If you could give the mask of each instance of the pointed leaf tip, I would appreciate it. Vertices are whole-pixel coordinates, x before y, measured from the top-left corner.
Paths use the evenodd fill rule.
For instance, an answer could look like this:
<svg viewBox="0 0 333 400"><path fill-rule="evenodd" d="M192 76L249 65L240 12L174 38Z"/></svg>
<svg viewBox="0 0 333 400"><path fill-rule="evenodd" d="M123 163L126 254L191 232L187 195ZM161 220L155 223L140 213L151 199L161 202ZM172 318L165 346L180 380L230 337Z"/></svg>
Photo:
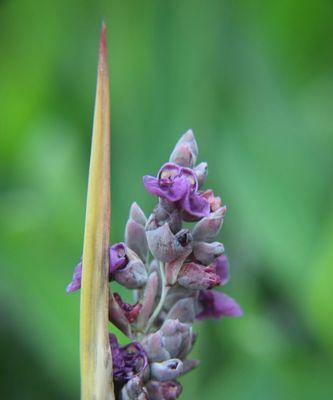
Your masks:
<svg viewBox="0 0 333 400"><path fill-rule="evenodd" d="M99 57L99 67L102 69L106 62L107 53L106 36L106 26L104 22L103 21L102 25L100 37Z"/></svg>

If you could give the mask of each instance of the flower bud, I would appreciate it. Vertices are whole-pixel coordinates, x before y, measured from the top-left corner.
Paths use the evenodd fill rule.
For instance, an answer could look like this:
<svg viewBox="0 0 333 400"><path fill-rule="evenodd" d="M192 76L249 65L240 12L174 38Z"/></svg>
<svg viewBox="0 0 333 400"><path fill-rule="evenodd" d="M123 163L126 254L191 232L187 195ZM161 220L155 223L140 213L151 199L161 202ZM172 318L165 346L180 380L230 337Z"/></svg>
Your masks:
<svg viewBox="0 0 333 400"><path fill-rule="evenodd" d="M202 195L208 202L209 203L211 212L214 212L218 210L218 209L222 207L222 201L220 197L216 196L215 196L213 191L209 189L203 192Z"/></svg>
<svg viewBox="0 0 333 400"><path fill-rule="evenodd" d="M144 263L146 260L148 251L148 247L145 229L145 225L147 221L145 216L139 206L135 203L133 203L130 210L130 216L125 229L125 241L126 245L134 251L141 259Z"/></svg>
<svg viewBox="0 0 333 400"><path fill-rule="evenodd" d="M130 336L131 334L131 329L129 321L118 302L112 293L110 293L109 298L109 306L108 310L109 314L109 321L111 322L122 331L125 335Z"/></svg>
<svg viewBox="0 0 333 400"><path fill-rule="evenodd" d="M130 249L126 247L126 255L128 262L124 267L116 270L113 274L114 279L119 283L126 287L130 289L135 289L140 288L146 284L148 277L147 272L145 266L140 258Z"/></svg>
<svg viewBox="0 0 333 400"><path fill-rule="evenodd" d="M184 374L190 371L198 366L200 362L198 361L200 360L190 359L185 359L187 360L183 360L183 374Z"/></svg>
<svg viewBox="0 0 333 400"><path fill-rule="evenodd" d="M192 232L193 240L198 241L213 242L219 233L221 229L223 221L224 216L226 212L226 207L224 206L200 220L195 226Z"/></svg>
<svg viewBox="0 0 333 400"><path fill-rule="evenodd" d="M164 322L162 326L158 331L147 336L142 341L142 345L150 362L159 362L167 360L171 358L176 358L183 359L190 350L192 346L192 338L193 340L192 327L188 324L182 323L178 320L173 320L169 319Z"/></svg>
<svg viewBox="0 0 333 400"><path fill-rule="evenodd" d="M128 261L126 254L127 249L124 243L121 242L114 245L109 248L109 269L110 275L116 270L126 265Z"/></svg>
<svg viewBox="0 0 333 400"><path fill-rule="evenodd" d="M181 166L193 168L194 164L195 165L198 154L198 149L196 141L193 134L193 130L188 130L179 140L176 145L170 157L170 161Z"/></svg>
<svg viewBox="0 0 333 400"><path fill-rule="evenodd" d="M172 286L176 283L179 272L183 264L186 259L190 254L192 250L193 249L189 246L190 247L184 248L184 250L186 249L186 251L173 261L165 264L165 268L166 280L168 286Z"/></svg>
<svg viewBox="0 0 333 400"><path fill-rule="evenodd" d="M148 358L150 362L158 361L162 361L166 360L170 358L170 354L169 353L165 347L163 341L163 334L159 329L157 332L148 335L148 336L144 337L141 343L146 353Z"/></svg>
<svg viewBox="0 0 333 400"><path fill-rule="evenodd" d="M164 304L164 308L168 311L180 300L188 297L195 298L197 293L197 291L196 290L192 290L186 289L178 285L174 285L169 289L167 297Z"/></svg>
<svg viewBox="0 0 333 400"><path fill-rule="evenodd" d="M199 188L203 185L206 179L208 172L208 164L205 162L201 162L201 163L197 165L194 169L197 179Z"/></svg>
<svg viewBox="0 0 333 400"><path fill-rule="evenodd" d="M81 261L76 265L71 282L68 284L66 289L67 293L70 293L75 291L81 288L82 270L82 261Z"/></svg>
<svg viewBox="0 0 333 400"><path fill-rule="evenodd" d="M130 209L130 218L132 219L139 224L143 226L145 226L147 219L144 213L137 203L135 202L133 202Z"/></svg>
<svg viewBox="0 0 333 400"><path fill-rule="evenodd" d="M160 381L150 380L146 385L150 400L176 400L180 395L182 391L182 387L180 383L176 381L158 382Z"/></svg>
<svg viewBox="0 0 333 400"><path fill-rule="evenodd" d="M171 262L182 256L184 254L188 252L188 250L191 246L192 236L188 230L181 230L175 235L171 232L168 222L162 226L156 229L147 231L147 235L148 245L150 250L154 257L160 261L165 262Z"/></svg>
<svg viewBox="0 0 333 400"><path fill-rule="evenodd" d="M182 323L178 320L173 320L169 319L165 321L160 329L162 333L163 337L162 341L171 358L178 358L183 359L190 350L192 346L192 340L193 336L192 329L191 325Z"/></svg>
<svg viewBox="0 0 333 400"><path fill-rule="evenodd" d="M220 286L225 285L229 280L229 263L227 258L225 254L223 254L217 258L213 263L212 265L216 270L216 274L220 277L221 281Z"/></svg>
<svg viewBox="0 0 333 400"><path fill-rule="evenodd" d="M178 276L178 284L186 288L199 290L208 289L220 284L221 281L219 277L216 273L216 269L211 266L204 267L204 266L192 262L183 266Z"/></svg>
<svg viewBox="0 0 333 400"><path fill-rule="evenodd" d="M120 294L116 293L113 294L115 300L116 300L124 314L129 323L133 323L136 319L143 305L138 302L137 303L133 305L123 302L122 298L121 298Z"/></svg>
<svg viewBox="0 0 333 400"><path fill-rule="evenodd" d="M142 303L142 307L139 313L136 324L139 327L144 327L150 316L152 312L155 302L158 290L158 286L159 282L158 279L158 275L156 271L153 271L149 276L147 283L145 287Z"/></svg>
<svg viewBox="0 0 333 400"><path fill-rule="evenodd" d="M180 322L185 323L192 323L195 318L194 299L190 297L186 298L183 298L177 301L170 310L166 318L167 319L178 319Z"/></svg>
<svg viewBox="0 0 333 400"><path fill-rule="evenodd" d="M150 399L146 390L143 386L142 380L137 376L135 376L127 382L125 386L122 388L121 393L121 400L146 400Z"/></svg>
<svg viewBox="0 0 333 400"><path fill-rule="evenodd" d="M166 381L176 379L183 371L183 364L181 360L177 359L171 359L161 362L155 362L151 364L151 374L152 378L157 380L160 381Z"/></svg>
<svg viewBox="0 0 333 400"><path fill-rule="evenodd" d="M214 260L224 252L224 247L222 243L216 242L209 243L203 242L195 242L193 246L193 252L195 259L204 265L207 265L211 264Z"/></svg>
<svg viewBox="0 0 333 400"><path fill-rule="evenodd" d="M170 230L174 233L178 232L181 228L182 224L182 218L180 210L173 203L169 203L166 201L160 198L158 203L155 208L153 212L150 216L148 221L146 225L146 230L152 230L157 228L167 223L169 224Z"/></svg>

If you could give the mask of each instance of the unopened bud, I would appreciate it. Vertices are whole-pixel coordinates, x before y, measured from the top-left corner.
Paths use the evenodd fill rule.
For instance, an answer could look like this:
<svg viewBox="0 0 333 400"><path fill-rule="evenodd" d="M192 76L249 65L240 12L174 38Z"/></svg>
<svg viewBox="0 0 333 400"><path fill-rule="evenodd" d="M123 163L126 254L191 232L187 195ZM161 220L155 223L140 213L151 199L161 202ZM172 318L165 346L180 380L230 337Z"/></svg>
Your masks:
<svg viewBox="0 0 333 400"><path fill-rule="evenodd" d="M169 319L178 319L180 322L185 323L192 323L195 317L194 298L189 297L187 298L183 298L177 301L170 310L166 318Z"/></svg>
<svg viewBox="0 0 333 400"><path fill-rule="evenodd" d="M167 297L164 304L164 308L169 311L179 300L190 297L195 299L197 292L196 290L192 290L186 289L178 285L175 285L169 289Z"/></svg>
<svg viewBox="0 0 333 400"><path fill-rule="evenodd" d="M221 281L214 268L210 266L206 267L192 262L183 266L178 276L178 284L186 288L191 289L202 290L211 288L221 283Z"/></svg>
<svg viewBox="0 0 333 400"><path fill-rule="evenodd" d="M158 203L154 209L152 214L150 216L148 221L146 225L146 230L152 230L157 228L167 223L169 224L170 230L174 233L178 232L181 228L182 222L182 218L180 210L173 204L175 203L170 203L160 198Z"/></svg>
<svg viewBox="0 0 333 400"><path fill-rule="evenodd" d="M183 254L187 253L189 248L191 248L191 244L192 238L190 232L187 230L181 230L178 234L174 235L170 229L169 225L167 223L162 226L156 229L147 231L147 237L149 248L154 257L160 261L165 262L171 262L182 256Z"/></svg>
<svg viewBox="0 0 333 400"><path fill-rule="evenodd" d="M149 276L147 283L145 287L142 303L142 307L139 313L136 324L139 327L144 327L150 316L152 312L155 303L156 297L158 290L158 286L159 282L158 279L158 275L156 271L153 271Z"/></svg>
<svg viewBox="0 0 333 400"><path fill-rule="evenodd" d="M183 374L184 374L190 371L198 366L200 362L198 361L200 360L191 359L187 359L183 361Z"/></svg>
<svg viewBox="0 0 333 400"><path fill-rule="evenodd" d="M131 249L127 248L126 251L126 255L128 262L126 266L122 268L116 270L113 274L115 280L127 288L131 289L135 289L140 288L146 284L148 277L147 272L145 266L140 258Z"/></svg>
<svg viewBox="0 0 333 400"><path fill-rule="evenodd" d="M177 359L171 359L161 362L155 362L151 364L151 377L159 381L166 381L176 379L183 371L183 364L181 360Z"/></svg>
<svg viewBox="0 0 333 400"><path fill-rule="evenodd" d="M186 259L190 254L192 250L191 246L188 246L184 248L184 253L179 256L178 258L171 262L165 264L166 281L168 286L172 286L176 283L179 272L183 264Z"/></svg>
<svg viewBox="0 0 333 400"><path fill-rule="evenodd" d="M145 226L147 219L144 213L137 203L135 202L133 203L132 204L130 210L130 218L132 219L139 224L143 226Z"/></svg>
<svg viewBox="0 0 333 400"><path fill-rule="evenodd" d="M192 130L188 130L179 140L176 145L170 157L170 161L180 166L193 168L194 164L195 165L198 154L198 149L196 141Z"/></svg>
<svg viewBox="0 0 333 400"><path fill-rule="evenodd" d="M215 240L221 229L223 221L224 216L226 212L226 207L224 206L200 220L195 226L192 232L193 240L200 241L211 242Z"/></svg>
<svg viewBox="0 0 333 400"><path fill-rule="evenodd" d="M68 284L66 289L67 293L70 293L75 291L81 288L82 272L82 261L80 261L76 266L73 274L71 282Z"/></svg>
<svg viewBox="0 0 333 400"><path fill-rule="evenodd" d="M201 162L201 163L197 165L194 169L197 179L199 188L203 185L206 179L208 172L208 164L205 162Z"/></svg>
<svg viewBox="0 0 333 400"><path fill-rule="evenodd" d="M203 242L195 242L193 246L193 251L195 259L204 265L209 265L219 256L224 253L224 247L222 243L216 242L209 243Z"/></svg>
<svg viewBox="0 0 333 400"><path fill-rule="evenodd" d="M147 400L149 399L148 394L146 390L143 386L142 380L137 376L135 376L127 382L125 386L122 388L121 393L121 400Z"/></svg>
<svg viewBox="0 0 333 400"><path fill-rule="evenodd" d="M158 331L147 336L142 340L141 344L145 351L150 362L159 362L167 360L171 358L177 358L182 359L191 350L193 337L191 325L182 323L178 320L173 320L169 319L164 322L162 326Z"/></svg>
<svg viewBox="0 0 333 400"><path fill-rule="evenodd" d="M125 239L126 245L134 251L140 257L143 262L145 262L147 257L148 247L146 236L145 227L147 220L145 216L140 208L137 203L133 203L130 210L130 216L125 229Z"/></svg>
<svg viewBox="0 0 333 400"><path fill-rule="evenodd" d="M117 301L112 293L110 293L109 298L109 320L122 331L125 335L130 336L131 332L131 329L129 321L126 317L118 301Z"/></svg>
<svg viewBox="0 0 333 400"><path fill-rule="evenodd" d="M156 332L151 334L150 334L143 339L141 343L145 351L150 362L157 362L166 360L170 358L170 355L165 347L163 343L163 334L160 330Z"/></svg>
<svg viewBox="0 0 333 400"><path fill-rule="evenodd" d="M223 254L217 258L212 265L216 270L216 274L220 277L221 281L220 285L225 285L229 280L229 264L227 256Z"/></svg>
<svg viewBox="0 0 333 400"><path fill-rule="evenodd" d="M150 380L146 385L150 400L176 400L180 395L182 391L182 387L180 383L176 381L159 382L155 380Z"/></svg>
<svg viewBox="0 0 333 400"><path fill-rule="evenodd" d="M192 346L192 337L193 337L191 325L182 323L178 320L173 320L169 319L165 321L160 329L162 333L162 340L164 345L170 356L169 358L184 358L190 350Z"/></svg>

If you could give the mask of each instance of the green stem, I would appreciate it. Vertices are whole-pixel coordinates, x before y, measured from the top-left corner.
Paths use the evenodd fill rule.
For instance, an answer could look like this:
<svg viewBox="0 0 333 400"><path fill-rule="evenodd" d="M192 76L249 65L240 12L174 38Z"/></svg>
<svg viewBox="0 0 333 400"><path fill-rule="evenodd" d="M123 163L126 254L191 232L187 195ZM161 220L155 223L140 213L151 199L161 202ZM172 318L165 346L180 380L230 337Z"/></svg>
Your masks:
<svg viewBox="0 0 333 400"><path fill-rule="evenodd" d="M159 302L150 318L149 319L146 326L144 333L150 332L149 331L155 320L158 316L164 304L166 296L168 292L169 288L166 284L166 279L165 275L164 266L162 262L159 262L159 267L161 278L161 287L162 285L161 292L161 296Z"/></svg>

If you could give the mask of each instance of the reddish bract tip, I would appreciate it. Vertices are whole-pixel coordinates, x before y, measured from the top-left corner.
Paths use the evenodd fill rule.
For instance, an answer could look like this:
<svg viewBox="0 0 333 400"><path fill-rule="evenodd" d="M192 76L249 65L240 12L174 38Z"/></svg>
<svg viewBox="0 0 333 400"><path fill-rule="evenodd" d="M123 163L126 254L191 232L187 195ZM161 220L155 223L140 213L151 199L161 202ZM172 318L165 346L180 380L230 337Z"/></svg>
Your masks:
<svg viewBox="0 0 333 400"><path fill-rule="evenodd" d="M106 26L104 22L103 21L102 25L100 37L100 42L99 55L100 61L99 59L100 68L106 61L107 50L106 39Z"/></svg>

